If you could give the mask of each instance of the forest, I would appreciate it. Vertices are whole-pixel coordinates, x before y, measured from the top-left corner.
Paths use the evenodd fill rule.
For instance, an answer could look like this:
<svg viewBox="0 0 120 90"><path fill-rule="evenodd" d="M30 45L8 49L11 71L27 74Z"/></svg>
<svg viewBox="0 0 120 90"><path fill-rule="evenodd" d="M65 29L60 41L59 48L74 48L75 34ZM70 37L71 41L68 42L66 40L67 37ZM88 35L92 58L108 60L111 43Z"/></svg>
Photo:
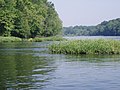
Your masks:
<svg viewBox="0 0 120 90"><path fill-rule="evenodd" d="M56 11L53 3L46 0L0 0L0 36L2 36L6 37L11 36L23 38L27 38L42 37L54 36L60 33L62 28L62 22L59 17Z"/></svg>
<svg viewBox="0 0 120 90"><path fill-rule="evenodd" d="M63 35L72 36L120 36L120 18L116 18L118 19L108 20L110 21L104 21L101 23L95 26L73 26L75 27L72 26L68 27L64 27L63 30Z"/></svg>

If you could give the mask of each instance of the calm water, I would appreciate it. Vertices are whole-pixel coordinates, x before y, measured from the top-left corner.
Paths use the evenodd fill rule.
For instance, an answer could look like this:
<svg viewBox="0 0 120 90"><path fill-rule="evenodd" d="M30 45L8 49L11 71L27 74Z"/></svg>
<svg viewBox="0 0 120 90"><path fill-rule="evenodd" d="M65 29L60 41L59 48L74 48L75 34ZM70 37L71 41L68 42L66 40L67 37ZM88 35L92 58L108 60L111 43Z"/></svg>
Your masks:
<svg viewBox="0 0 120 90"><path fill-rule="evenodd" d="M120 55L111 55L91 56L87 55L77 56L68 55L50 54L47 48L47 47L51 42L30 43L24 43L20 42L22 43L0 43L0 90L120 90Z"/></svg>
<svg viewBox="0 0 120 90"><path fill-rule="evenodd" d="M120 36L79 36L69 37L65 36L67 37L63 37L69 40L82 39L99 39L103 38L104 40L104 38L109 39L120 40Z"/></svg>

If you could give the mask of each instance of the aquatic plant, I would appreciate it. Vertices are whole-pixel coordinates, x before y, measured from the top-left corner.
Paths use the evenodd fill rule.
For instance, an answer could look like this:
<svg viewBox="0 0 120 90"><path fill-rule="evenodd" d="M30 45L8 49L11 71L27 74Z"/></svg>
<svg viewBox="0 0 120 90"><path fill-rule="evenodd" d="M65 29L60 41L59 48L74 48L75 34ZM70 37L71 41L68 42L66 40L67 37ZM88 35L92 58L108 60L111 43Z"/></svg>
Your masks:
<svg viewBox="0 0 120 90"><path fill-rule="evenodd" d="M0 37L0 42L18 42L22 41L22 39L17 37Z"/></svg>
<svg viewBox="0 0 120 90"><path fill-rule="evenodd" d="M38 37L31 39L33 38L28 39L28 41L38 42L47 41L60 41L67 40L60 36L54 36L52 37Z"/></svg>
<svg viewBox="0 0 120 90"><path fill-rule="evenodd" d="M98 39L92 40L86 39L88 40L77 40L65 41L57 43L53 43L53 44L49 46L49 50L53 53L57 53L62 54L60 53L65 54L120 54L120 41L107 39Z"/></svg>

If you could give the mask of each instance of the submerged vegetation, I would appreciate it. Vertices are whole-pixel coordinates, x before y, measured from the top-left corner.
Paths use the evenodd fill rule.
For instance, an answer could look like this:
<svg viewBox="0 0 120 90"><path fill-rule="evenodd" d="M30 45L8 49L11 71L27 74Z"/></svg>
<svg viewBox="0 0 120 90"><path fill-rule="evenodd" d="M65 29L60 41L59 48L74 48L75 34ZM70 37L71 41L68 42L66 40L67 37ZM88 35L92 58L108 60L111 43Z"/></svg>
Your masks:
<svg viewBox="0 0 120 90"><path fill-rule="evenodd" d="M0 42L18 42L22 41L22 39L17 37L0 37Z"/></svg>
<svg viewBox="0 0 120 90"><path fill-rule="evenodd" d="M76 55L83 54L120 54L120 41L115 40L101 39L89 40L89 39L87 40L78 40L68 41L64 41L59 43L55 43L49 46L49 50L53 53L57 53L62 54L60 53L65 54L78 54Z"/></svg>

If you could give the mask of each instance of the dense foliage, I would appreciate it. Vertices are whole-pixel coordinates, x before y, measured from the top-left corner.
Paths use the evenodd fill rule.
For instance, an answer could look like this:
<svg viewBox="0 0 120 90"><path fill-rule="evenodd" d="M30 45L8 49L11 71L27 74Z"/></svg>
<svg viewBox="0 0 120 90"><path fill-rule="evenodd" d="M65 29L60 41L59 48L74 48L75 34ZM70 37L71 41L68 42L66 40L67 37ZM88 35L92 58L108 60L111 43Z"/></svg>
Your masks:
<svg viewBox="0 0 120 90"><path fill-rule="evenodd" d="M64 35L69 35L82 36L82 35L87 36L95 36L99 35L100 37L100 35L105 36L119 36L120 34L120 18L117 19L108 21L106 21L102 22L102 23L95 26L77 26L71 27L73 26L68 27L64 27L63 30Z"/></svg>
<svg viewBox="0 0 120 90"><path fill-rule="evenodd" d="M55 43L50 46L49 48L52 53L72 54L78 54L76 55L83 54L120 54L120 41L107 39L100 39L92 40L86 39L88 40L77 40L71 41L73 40L68 41L64 41L59 43Z"/></svg>
<svg viewBox="0 0 120 90"><path fill-rule="evenodd" d="M42 36L53 36L59 33L62 27L62 23L58 16L57 12L55 11L54 4L45 0L0 0L0 36L14 36L22 38L28 38L32 37L32 38L37 36L41 37Z"/></svg>

